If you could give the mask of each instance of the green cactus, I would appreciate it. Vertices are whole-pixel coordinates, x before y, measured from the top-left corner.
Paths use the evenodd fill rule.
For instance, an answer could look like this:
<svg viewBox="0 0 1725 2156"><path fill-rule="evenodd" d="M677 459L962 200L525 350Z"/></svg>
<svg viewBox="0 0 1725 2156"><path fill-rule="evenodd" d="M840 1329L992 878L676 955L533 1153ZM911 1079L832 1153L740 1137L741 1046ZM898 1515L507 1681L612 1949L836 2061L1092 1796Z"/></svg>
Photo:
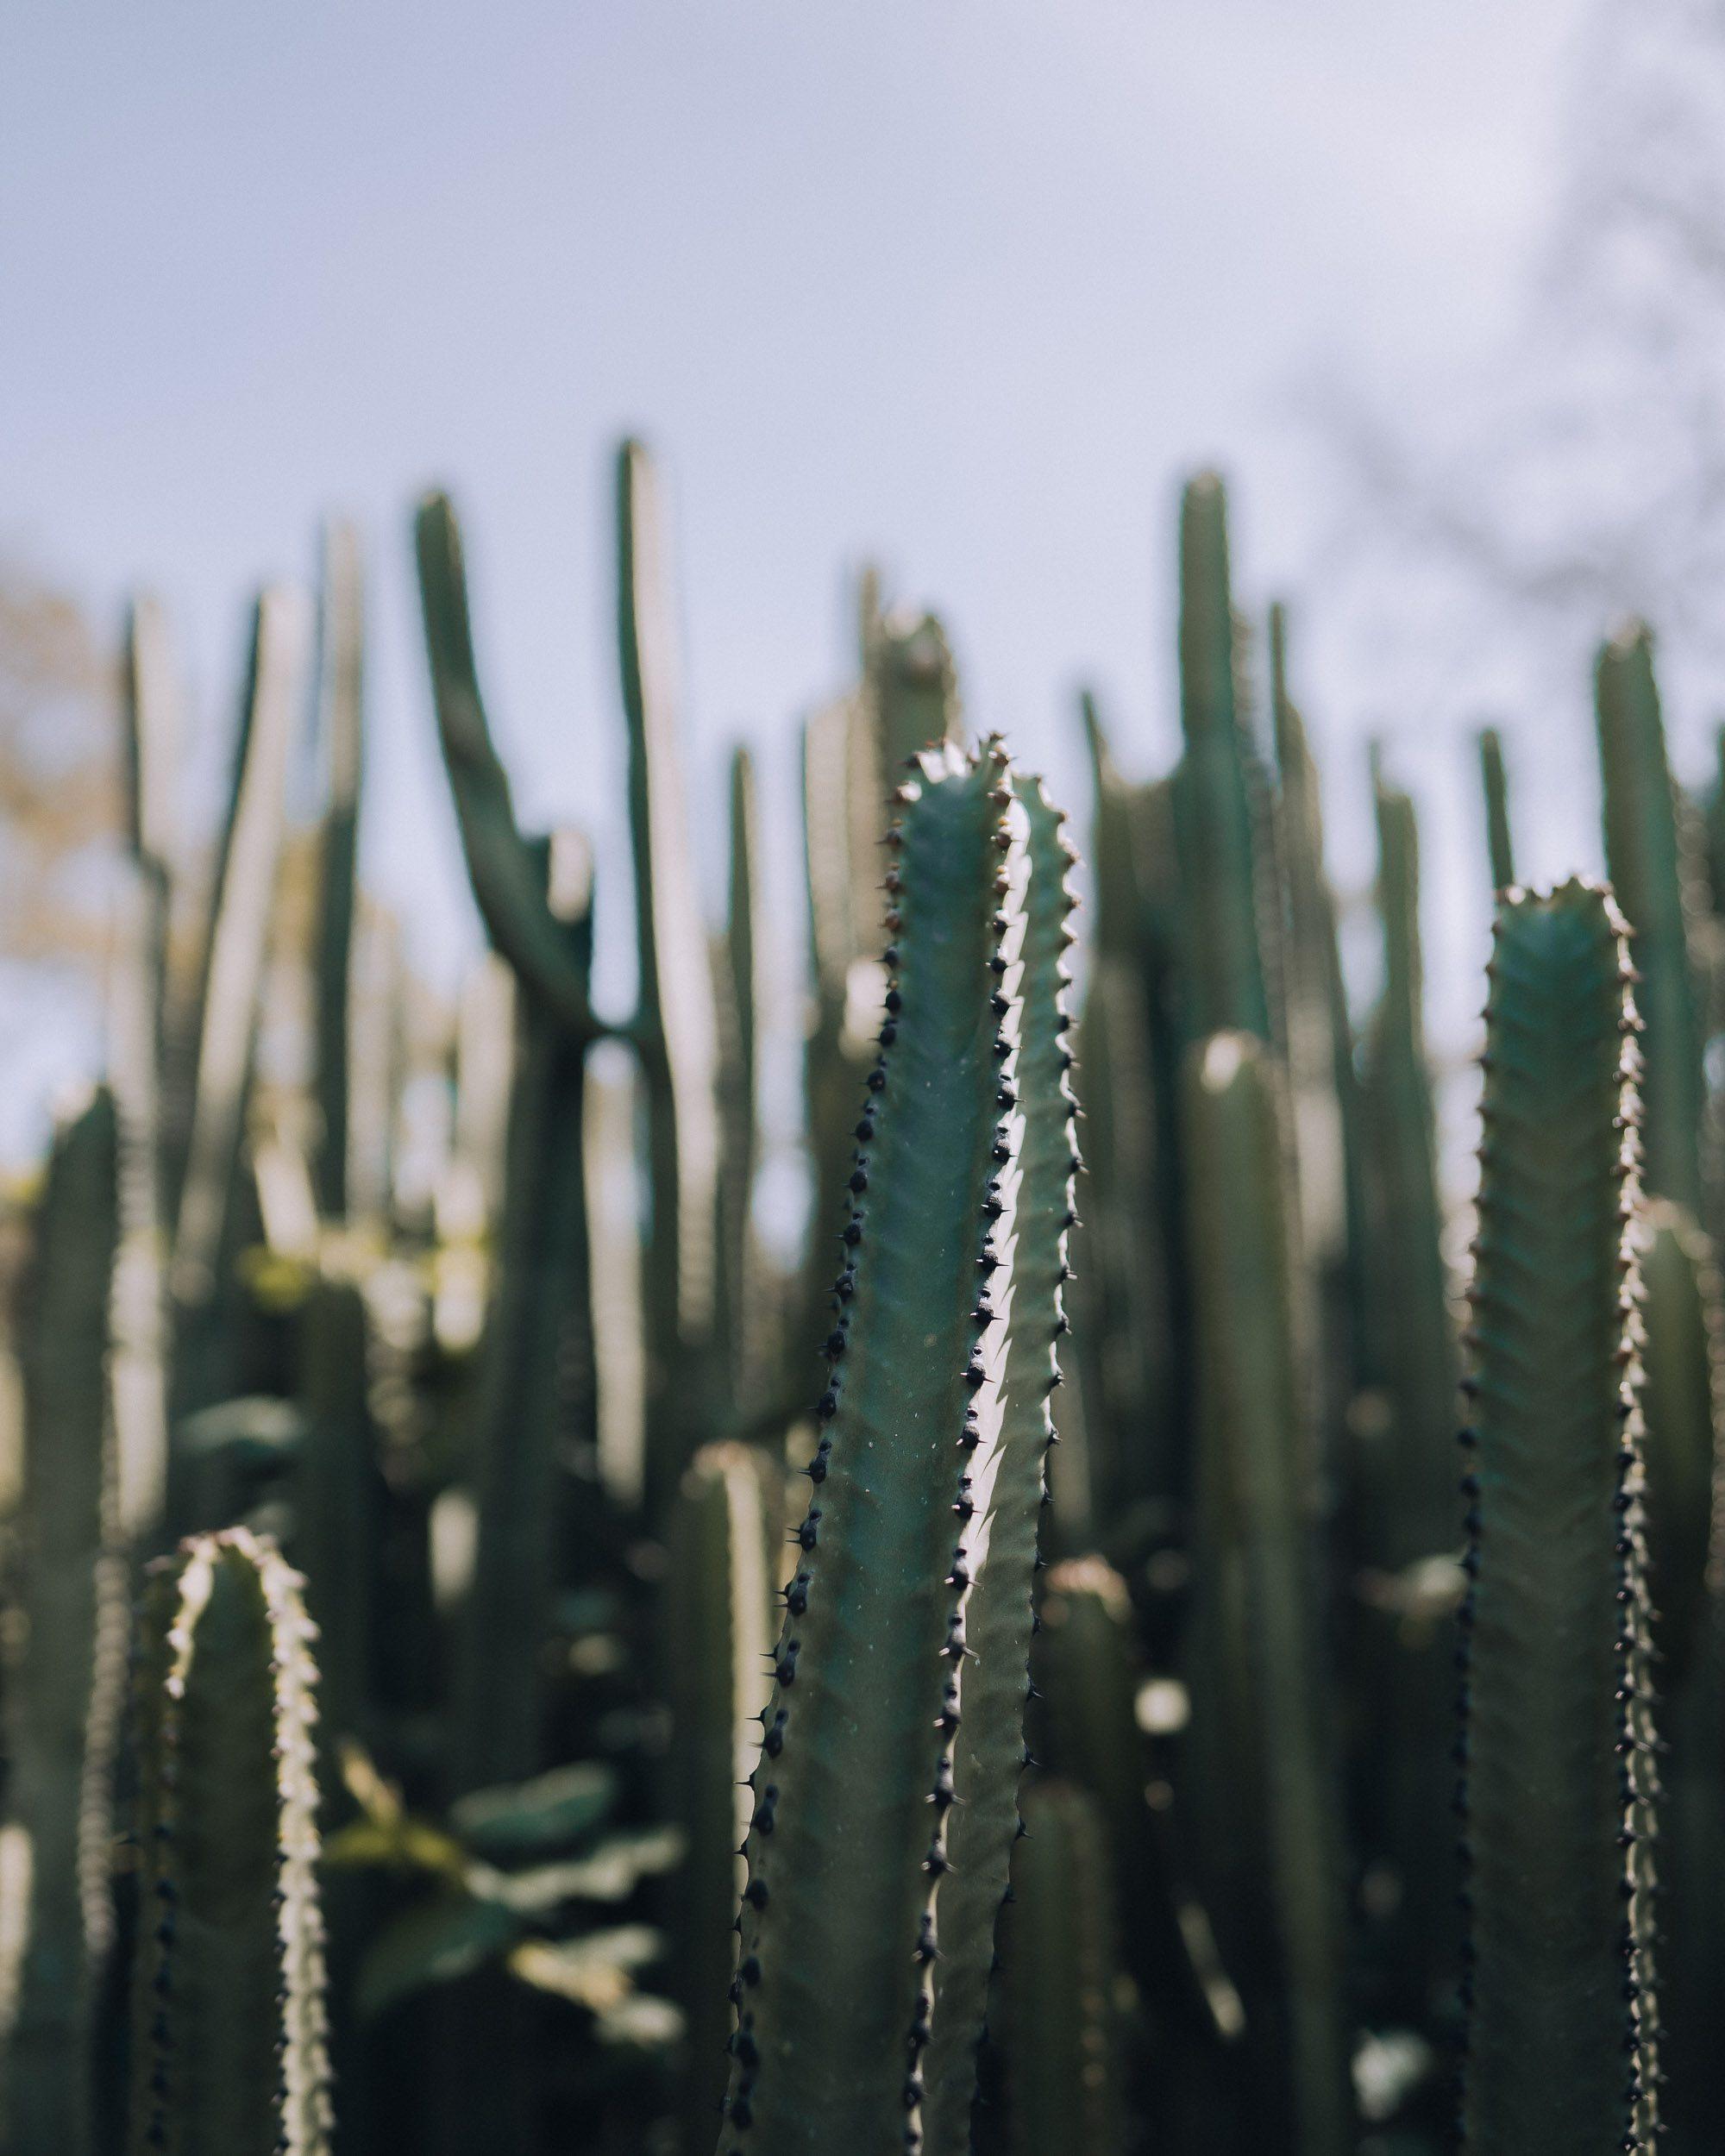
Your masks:
<svg viewBox="0 0 1725 2156"><path fill-rule="evenodd" d="M292 1557L304 1580L304 1597L318 1637L320 1721L330 1739L370 1740L374 1698L373 1646L382 1491L370 1396L370 1331L362 1292L354 1282L330 1278L315 1283L298 1313L299 1401L304 1426L295 1449L292 1472Z"/></svg>
<svg viewBox="0 0 1725 2156"><path fill-rule="evenodd" d="M725 932L716 940L721 1049L718 1075L720 1131L720 1170L718 1190L717 1313L722 1382L734 1409L758 1410L768 1392L771 1347L762 1256L753 1228L752 1205L760 1153L758 1022L762 933L758 884L759 842L752 761L746 749L738 747L731 760L729 906Z"/></svg>
<svg viewBox="0 0 1725 2156"><path fill-rule="evenodd" d="M343 1219L348 1210L350 987L363 753L364 597L359 537L351 525L336 521L325 532L320 630L320 713L327 793L320 840L315 982L314 1090L318 1112L315 1155L318 1204L325 1219Z"/></svg>
<svg viewBox="0 0 1725 2156"><path fill-rule="evenodd" d="M1236 1771L1258 1778L1252 1805L1262 1835L1251 1898L1262 1906L1235 1926L1237 1946L1260 1925L1273 1945L1270 1954L1238 1952L1230 1967L1245 2000L1249 2043L1265 2087L1266 2115L1286 2122L1271 2137L1314 2156L1352 2147L1353 2115L1341 1983L1343 1893L1333 1715L1320 1657L1320 1619L1315 1578L1316 1459L1304 1388L1284 1134L1273 1068L1251 1035L1225 1032L1195 1050L1187 1095L1194 1191L1192 1220L1214 1545L1202 1557L1226 1568L1208 1589L1233 1598L1225 1625L1245 1667L1228 1672L1223 1711L1238 1713ZM1199 1689L1194 1714L1210 1708Z"/></svg>
<svg viewBox="0 0 1725 2156"><path fill-rule="evenodd" d="M1231 598L1225 495L1220 479L1208 473L1189 484L1182 497L1180 539L1181 605L1179 637L1183 755L1175 775L1176 824L1182 887L1191 942L1188 975L1191 1032L1199 1036L1232 1026L1271 1040L1271 1005L1263 942L1270 905L1259 816L1254 801L1251 754L1236 680L1236 624Z"/></svg>
<svg viewBox="0 0 1725 2156"><path fill-rule="evenodd" d="M700 913L679 736L665 540L656 474L642 444L624 442L617 466L618 611L622 696L628 728L630 815L634 861L640 994L632 1033L646 1084L649 1205L645 1280L648 1421L647 1501L656 1517L669 1501L699 1438L702 1360L711 1345L715 1313L713 1232L719 1169L717 1022L705 926Z"/></svg>
<svg viewBox="0 0 1725 2156"><path fill-rule="evenodd" d="M316 1814L312 1638L295 1576L269 1543L236 1529L191 1540L153 1569L141 1608L136 1664L138 1778L136 1833L141 1938L134 1981L131 2148L136 2156L324 2156L329 2138Z"/></svg>
<svg viewBox="0 0 1725 2156"><path fill-rule="evenodd" d="M1039 956L1065 902L1044 892L1034 935L1026 915L1029 818L1008 787L1003 751L969 763L951 747L922 760L906 788L889 875L888 1013L861 1123L818 1446L769 1705L750 1833L732 2078L720 2149L889 2151L921 2136L925 2096L938 2122L966 2115L980 2016L943 2034L938 2084L920 2066L943 2008L954 2019L975 1957L986 1972L993 1924L969 1902L944 1924L952 1803L961 1776L977 1798L1015 1783L1021 1752L1025 1663L988 1672L984 1661L1017 1648L1013 1613L1030 1586L1024 1526L1009 1514L1039 1489L1039 1474L1006 1448L1028 1433L1038 1462L1048 1431L1040 1416L1004 1413L1017 1281L1047 1282L1058 1265L1041 1245L1065 1220L1038 1201L1038 1238L1020 1209L1028 1160L1047 1160L1044 1123L1068 1124L1065 1100L1022 1084L1022 1046L1058 1031L1058 1012L1030 1016L1026 991L1056 998L1058 975ZM1025 1353L1046 1357L1056 1311L1029 1288ZM1018 1555L975 1600L990 1565L1007 1549ZM1015 1687L1016 1711L1000 1714L1000 1694ZM996 1753L984 1764L975 1750L987 1735Z"/></svg>
<svg viewBox="0 0 1725 2156"><path fill-rule="evenodd" d="M1013 1852L1013 1902L1002 1924L1001 2020L1007 2067L1010 2147L1015 2156L1099 2156L1126 2147L1124 2052L1116 1939L1119 1920L1100 1808L1086 1792L1059 1781L1038 1780L1024 1794L1026 1835Z"/></svg>
<svg viewBox="0 0 1725 2156"><path fill-rule="evenodd" d="M1494 891L1503 891L1516 884L1507 780L1500 736L1496 728L1485 728L1477 736L1490 874Z"/></svg>
<svg viewBox="0 0 1725 2156"><path fill-rule="evenodd" d="M1623 920L1606 892L1574 881L1548 896L1514 892L1498 906L1487 1015L1478 1243L1473 1287L1467 1474L1470 1539L1460 1809L1468 1872L1470 1984L1462 2137L1469 2156L1574 2156L1655 2144L1657 2033L1652 1964L1654 1796L1639 1382L1633 1319L1637 1266L1628 1229L1635 1169L1633 1018Z"/></svg>
<svg viewBox="0 0 1725 2156"><path fill-rule="evenodd" d="M1690 1218L1667 1200L1647 1201L1641 1255L1647 1535L1653 1639L1664 1690L1675 1691L1683 1683L1700 1632L1706 1624L1707 1574L1713 1515L1720 1412L1719 1369L1720 1288L1710 1248Z"/></svg>
<svg viewBox="0 0 1725 2156"><path fill-rule="evenodd" d="M1629 924L1638 982L1635 1002L1644 1024L1644 1181L1648 1192L1685 1206L1698 1219L1708 1216L1701 1148L1707 1096L1703 1062L1705 1017L1692 938L1703 901L1697 845L1672 779L1653 661L1653 639L1644 624L1632 624L1600 649L1595 676L1607 868L1616 899Z"/></svg>
<svg viewBox="0 0 1725 2156"><path fill-rule="evenodd" d="M936 615L897 609L882 616L875 606L865 611L863 631L864 693L875 734L879 770L890 780L925 748L963 741L955 665L944 628Z"/></svg>
<svg viewBox="0 0 1725 2156"><path fill-rule="evenodd" d="M257 604L229 817L223 832L210 918L198 1012L195 1080L178 1193L171 1283L181 1313L181 1337L176 1356L176 1407L183 1413L229 1392L216 1304L228 1275L223 1263L236 1223L236 1188L268 926L285 824L290 755L302 709L308 622L300 593L278 587L266 592Z"/></svg>
<svg viewBox="0 0 1725 2156"><path fill-rule="evenodd" d="M126 1576L106 1562L111 1489L106 1338L117 1238L117 1132L114 1099L103 1091L58 1134L39 1211L27 1314L22 1616L27 1631L22 1663L8 1677L9 1761L8 1821L28 1842L28 1896L16 1998L0 2063L8 2148L82 2152L91 2148L91 2015L110 1934L107 1868L112 1821L104 1696L123 1685Z"/></svg>
<svg viewBox="0 0 1725 2156"><path fill-rule="evenodd" d="M731 1441L703 1446L687 1470L669 1522L664 1652L674 1738L670 1760L670 1814L687 1836L687 1852L674 1883L677 1992L687 2017L683 2146L707 2156L724 2090L732 2016L726 1999L737 1963L733 1924L743 1880L739 1852L752 1808L749 1783L759 1752L762 1713L769 1693L780 1588L785 1573L783 1473L762 1451Z"/></svg>

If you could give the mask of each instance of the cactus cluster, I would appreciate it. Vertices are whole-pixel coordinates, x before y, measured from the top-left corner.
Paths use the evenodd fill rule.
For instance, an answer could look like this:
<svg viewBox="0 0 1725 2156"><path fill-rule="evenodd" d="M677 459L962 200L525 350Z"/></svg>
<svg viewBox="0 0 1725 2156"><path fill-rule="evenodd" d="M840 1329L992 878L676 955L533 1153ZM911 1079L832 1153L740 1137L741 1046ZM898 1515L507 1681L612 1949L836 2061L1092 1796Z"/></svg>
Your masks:
<svg viewBox="0 0 1725 2156"><path fill-rule="evenodd" d="M451 1011L417 981L361 874L367 584L355 533L331 528L316 610L279 588L257 606L226 818L205 875L176 815L179 696L160 610L134 607L121 674L128 805L102 1084L63 1116L41 1176L6 1200L0 1482L0 2150L7 2156L681 2150L684 2156L1130 2156L1711 2150L1725 2110L1710 2007L1725 1985L1725 1559L1720 1538L1720 1097L1709 1051L1725 971L1725 795L1694 802L1671 774L1647 631L1614 636L1595 679L1610 887L1516 885L1509 729L1477 742L1496 935L1488 968L1477 1194L1440 1151L1441 1070L1425 1040L1416 810L1375 754L1376 882L1339 890L1283 611L1270 610L1263 670L1232 582L1225 490L1210 473L1187 487L1178 523L1180 755L1166 774L1132 778L1092 696L1080 708L1095 795L1086 868L1040 781L966 726L945 631L862 580L855 683L803 724L805 1231L762 1203L764 987L781 967L748 753L731 759L724 920L699 901L659 491L635 442L616 459L616 623L638 995L626 1013L594 1000L594 858L579 830L525 830L480 686L461 524L445 495L425 497L413 526L434 725L486 954ZM1382 950L1369 1004L1342 963L1355 916Z"/></svg>

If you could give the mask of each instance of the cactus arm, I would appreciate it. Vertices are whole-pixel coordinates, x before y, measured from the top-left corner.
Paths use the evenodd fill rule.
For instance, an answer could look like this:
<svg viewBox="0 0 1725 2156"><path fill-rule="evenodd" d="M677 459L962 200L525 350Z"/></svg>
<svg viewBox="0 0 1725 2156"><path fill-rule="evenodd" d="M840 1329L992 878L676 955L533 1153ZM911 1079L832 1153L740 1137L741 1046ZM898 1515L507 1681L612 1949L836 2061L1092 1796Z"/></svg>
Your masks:
<svg viewBox="0 0 1725 2156"><path fill-rule="evenodd" d="M543 1647L549 1631L559 1541L591 1556L598 1502L597 1422L584 1135L586 1045L545 1008L524 998L518 1007L519 1050L510 1107L497 1298L486 1342L475 1481L479 1515L475 1569L458 1644L453 1763L459 1793L525 1777L540 1764ZM586 978L592 950L591 861L584 839L571 832L532 849L572 979ZM567 1496L574 1517L560 1516Z"/></svg>
<svg viewBox="0 0 1725 2156"><path fill-rule="evenodd" d="M102 1092L58 1135L37 1219L25 1344L25 1488L22 1522L23 1661L9 1677L9 1822L28 1835L30 1858L28 1923L15 2017L3 2034L7 2147L81 2151L90 2147L87 2045L94 1980L107 1929L108 1788L90 1771L103 1677L104 1601L127 1593L103 1564L109 1455L106 1344L110 1288L116 1248L116 1122L112 1096Z"/></svg>
<svg viewBox="0 0 1725 2156"><path fill-rule="evenodd" d="M761 1259L753 1231L751 1212L759 1155L757 1018L761 931L758 885L759 849L753 767L747 750L739 747L733 755L731 775L730 892L726 931L718 941L722 1025L719 1065L720 1172L718 1181L717 1290L724 1376L732 1407L759 1406L767 1353Z"/></svg>
<svg viewBox="0 0 1725 2156"><path fill-rule="evenodd" d="M1707 1217L1700 1149L1706 1097L1703 1063L1704 1023L1691 940L1692 924L1702 906L1697 863L1670 772L1649 631L1637 623L1602 649L1596 668L1596 702L1603 785L1606 862L1614 892L1630 927L1632 956L1639 975L1636 1004L1645 1026L1643 1080L1644 1183L1650 1193L1684 1204L1697 1219Z"/></svg>
<svg viewBox="0 0 1725 2156"><path fill-rule="evenodd" d="M944 627L934 614L902 613L896 610L882 617L877 612L864 636L865 683L874 719L879 768L889 779L925 748L963 742L956 668Z"/></svg>
<svg viewBox="0 0 1725 2156"><path fill-rule="evenodd" d="M1655 1199L1646 1207L1641 1257L1648 1588L1663 1691L1675 1693L1682 1684L1707 1616L1707 1581L1716 1476L1716 1432L1721 1426L1719 1379L1720 1286L1709 1244L1684 1209Z"/></svg>
<svg viewBox="0 0 1725 2156"><path fill-rule="evenodd" d="M646 1290L649 1341L649 1504L657 1510L674 1491L695 1434L693 1360L707 1343L714 1315L713 1225L720 1156L716 1097L717 1025L706 930L701 918L677 720L662 510L655 473L643 447L628 440L617 458L617 516L620 677L629 742L629 792L641 988L633 1031L647 1085L650 1209Z"/></svg>
<svg viewBox="0 0 1725 2156"><path fill-rule="evenodd" d="M1013 1902L1002 1927L1001 2016L1007 2061L1010 2145L1014 2156L1101 2156L1126 2147L1125 2068L1119 2023L1116 1912L1107 1848L1099 1808L1086 1793L1062 1782L1033 1783L1024 1796L1026 1835L1013 1852Z"/></svg>
<svg viewBox="0 0 1725 2156"><path fill-rule="evenodd" d="M1496 728L1485 728L1478 734L1477 743L1485 815L1489 863L1493 890L1504 891L1516 883L1507 780L1501 738Z"/></svg>
<svg viewBox="0 0 1725 2156"><path fill-rule="evenodd" d="M896 2151L906 2117L906 2037L926 1965L930 1838L936 1725L949 1714L946 1650L952 1649L954 1513L979 1285L979 1234L998 1113L995 1028L1016 1006L989 971L998 843L1008 843L989 765L969 767L952 750L926 760L911 782L891 873L894 990L862 1120L822 1426L780 1646L747 1852L735 2059L721 2151Z"/></svg>
<svg viewBox="0 0 1725 2156"><path fill-rule="evenodd" d="M1029 875L1016 988L1022 1003L1014 1081L1023 1128L1019 1137L1010 1313L1003 1359L975 1398L980 1415L998 1417L991 1491L983 1499L983 1453L969 1500L979 1503L978 1568L965 1599L964 1629L970 1655L963 1679L963 1718L953 1749L953 1803L937 1902L942 1957L934 1965L932 2031L924 2059L923 2143L932 2156L969 2156L971 2108L995 1931L1019 1826L1015 1765L1022 1757L1038 1529L1049 1494L1045 1470L1055 1433L1051 1401L1060 1380L1058 1343L1068 1327L1063 1307L1067 1237L1077 1163L1065 999L1072 898L1065 880L1072 856L1039 780L1019 778L1014 788L1026 812Z"/></svg>
<svg viewBox="0 0 1725 2156"><path fill-rule="evenodd" d="M739 1852L753 1810L750 1780L758 1756L778 1625L775 1605L787 1565L782 1532L783 1474L760 1449L720 1442L701 1448L687 1470L669 1524L665 1649L675 1742L670 1756L672 1815L687 1836L687 1855L674 1883L677 1993L687 2017L683 2141L691 2156L706 2156L724 2090L731 2015L726 1998L737 1961L732 1925L744 1878Z"/></svg>
<svg viewBox="0 0 1725 2156"><path fill-rule="evenodd" d="M1255 1749L1262 1773L1269 1892L1289 2022L1286 2101L1293 2144L1303 2151L1342 2153L1353 2146L1354 2124L1341 1991L1342 1869L1338 1829L1339 1787L1321 1671L1317 1594L1312 1571L1316 1481L1301 1375L1284 1147L1273 1072L1251 1036L1220 1034L1195 1052L1188 1100L1196 1201L1192 1211L1208 1441L1218 1445L1240 1557Z"/></svg>
<svg viewBox="0 0 1725 2156"><path fill-rule="evenodd" d="M304 1598L318 1633L320 1721L329 1739L369 1741L374 1689L372 1667L377 1551L384 1525L376 1434L369 1404L372 1382L369 1326L362 1291L350 1281L326 1279L316 1282L298 1314L300 1400L305 1424L292 1461L293 1559L305 1582Z"/></svg>
<svg viewBox="0 0 1725 2156"><path fill-rule="evenodd" d="M548 906L542 867L518 828L506 773L493 746L478 681L461 536L452 505L439 492L423 498L416 516L416 548L430 672L440 739L474 897L492 944L511 964L529 995L540 1001L577 1040L588 1041L605 1032L591 1007L586 979L578 968L572 969L562 928Z"/></svg>
<svg viewBox="0 0 1725 2156"><path fill-rule="evenodd" d="M268 925L285 823L289 756L300 709L307 622L300 594L279 588L267 591L258 601L230 811L218 864L202 991L191 1120L178 1201L172 1281L177 1300L194 1312L206 1306L217 1290L221 1251L230 1225Z"/></svg>
<svg viewBox="0 0 1725 2156"><path fill-rule="evenodd" d="M139 1845L143 1938L135 1990L133 2150L141 2156L165 2148L185 2156L325 2156L329 2125L318 1896L310 1633L293 1576L270 1545L234 1530L194 1539L157 1569L144 1598L139 1657Z"/></svg>
<svg viewBox="0 0 1725 2156"><path fill-rule="evenodd" d="M352 525L336 521L325 533L321 617L321 707L328 792L320 845L318 916L317 931L314 1086L318 1111L316 1159L319 1206L326 1219L343 1219L347 1213L351 960L355 903L363 744L364 599L359 539Z"/></svg>
<svg viewBox="0 0 1725 2156"><path fill-rule="evenodd" d="M1184 753L1175 776L1176 815L1182 884L1191 935L1190 974L1194 1030L1202 1034L1232 1025L1270 1041L1272 1018L1262 946L1266 895L1251 790L1246 737L1235 685L1235 622L1231 598L1225 495L1220 478L1208 473L1189 484L1182 498L1180 534L1180 671Z"/></svg>
<svg viewBox="0 0 1725 2156"><path fill-rule="evenodd" d="M1548 896L1513 893L1498 906L1488 1006L1478 1238L1473 1288L1467 1476L1471 1587L1465 1611L1465 1775L1458 1796L1469 1877L1471 1982L1463 2121L1467 2156L1572 2156L1653 2146L1656 2122L1650 1824L1653 1792L1638 1367L1631 1325L1637 1269L1627 1229L1635 1178L1633 1018L1622 918L1606 892L1573 881Z"/></svg>

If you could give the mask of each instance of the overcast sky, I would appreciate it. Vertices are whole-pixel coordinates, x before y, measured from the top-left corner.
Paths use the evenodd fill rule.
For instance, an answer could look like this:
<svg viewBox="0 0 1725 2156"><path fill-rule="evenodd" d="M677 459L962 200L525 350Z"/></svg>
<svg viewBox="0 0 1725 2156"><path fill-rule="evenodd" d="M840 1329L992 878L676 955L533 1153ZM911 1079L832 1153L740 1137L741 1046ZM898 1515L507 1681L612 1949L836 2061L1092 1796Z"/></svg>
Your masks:
<svg viewBox="0 0 1725 2156"><path fill-rule="evenodd" d="M409 574L408 516L428 480L448 485L465 514L493 717L527 816L587 823L615 887L622 774L605 525L611 444L637 428L661 451L676 510L688 718L703 780L739 729L762 745L770 812L789 816L794 718L847 671L848 576L864 555L949 617L972 714L1077 791L1073 686L1088 678L1107 694L1125 761L1147 770L1170 749L1171 511L1180 474L1214 459L1232 475L1242 585L1322 609L1305 575L1324 523L1322 461L1291 414L1297 384L1339 367L1410 411L1502 334L1546 212L1571 0L378 0L234 6L233 0L12 0L0 20L0 541L76 587L107 622L137 581L172 606L207 730L227 725L248 591L261 576L307 572L318 517L347 509L366 529L377 603L367 865L442 971L472 936L431 740ZM1307 689L1321 739L1352 745L1367 719L1336 666Z"/></svg>

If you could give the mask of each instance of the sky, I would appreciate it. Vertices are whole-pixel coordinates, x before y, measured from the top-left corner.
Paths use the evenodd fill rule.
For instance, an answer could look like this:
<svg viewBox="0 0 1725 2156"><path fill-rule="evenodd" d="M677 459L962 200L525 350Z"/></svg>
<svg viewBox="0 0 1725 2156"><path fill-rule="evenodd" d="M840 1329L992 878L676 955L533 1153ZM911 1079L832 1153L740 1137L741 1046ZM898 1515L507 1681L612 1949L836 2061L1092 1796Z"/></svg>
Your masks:
<svg viewBox="0 0 1725 2156"><path fill-rule="evenodd" d="M447 486L463 513L488 701L526 822L578 821L595 834L614 993L627 911L608 519L611 451L632 429L660 454L671 493L701 868L718 893L722 759L735 736L756 743L774 828L794 829L794 721L848 677L851 580L873 558L896 594L938 606L957 648L968 713L1082 798L1075 688L1096 684L1129 768L1165 765L1174 737L1172 525L1180 477L1213 461L1230 477L1241 596L1290 598L1298 624L1321 612L1327 454L1302 414L1314 380L1359 379L1410 423L1504 333L1548 211L1574 0L305 0L293 8L198 0L12 0L0 17L0 546L72 587L106 624L140 584L170 605L212 770L227 736L249 594L261 579L310 574L320 517L349 512L364 530L374 599L366 874L405 912L422 965L446 975L477 943L435 754L411 578L410 512L426 484ZM1317 736L1346 774L1369 725L1396 737L1396 714L1363 710L1346 663L1328 657L1302 685ZM1459 785L1461 736L1406 743L1414 773ZM793 849L773 863L780 918L797 919Z"/></svg>

